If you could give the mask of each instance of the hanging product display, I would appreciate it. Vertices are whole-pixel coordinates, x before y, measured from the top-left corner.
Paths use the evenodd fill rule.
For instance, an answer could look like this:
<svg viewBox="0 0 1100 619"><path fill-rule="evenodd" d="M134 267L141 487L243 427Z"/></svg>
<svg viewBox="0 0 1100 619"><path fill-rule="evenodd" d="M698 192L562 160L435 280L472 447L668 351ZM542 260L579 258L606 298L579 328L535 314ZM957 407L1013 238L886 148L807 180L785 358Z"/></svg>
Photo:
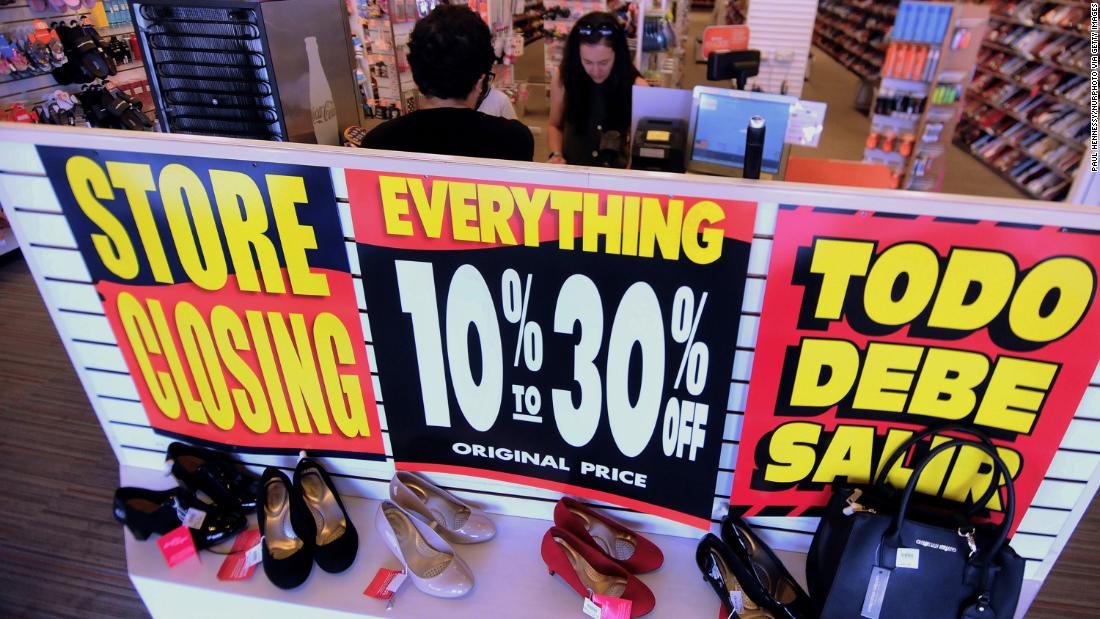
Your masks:
<svg viewBox="0 0 1100 619"><path fill-rule="evenodd" d="M872 108L872 126L864 154L864 161L884 164L890 167L901 188L928 191L940 190L946 173L945 158L959 113L964 85L972 78L978 49L970 41L980 39L986 23L986 8L978 6L902 1L888 41L880 82Z"/></svg>

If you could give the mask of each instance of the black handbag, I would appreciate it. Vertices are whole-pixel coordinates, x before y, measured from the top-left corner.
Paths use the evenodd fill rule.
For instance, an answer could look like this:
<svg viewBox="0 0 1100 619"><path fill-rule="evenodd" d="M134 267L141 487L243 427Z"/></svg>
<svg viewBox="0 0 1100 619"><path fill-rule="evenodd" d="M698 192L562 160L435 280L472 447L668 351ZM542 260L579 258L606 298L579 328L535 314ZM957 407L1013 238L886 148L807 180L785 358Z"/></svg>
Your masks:
<svg viewBox="0 0 1100 619"><path fill-rule="evenodd" d="M1010 472L987 437L968 428L952 425L917 433L893 453L872 485L837 487L817 528L807 559L808 590L823 619L1011 619L1016 611L1025 563L1008 544L1008 532L1015 515L1015 492ZM945 515L942 502L912 497L923 469L940 454L954 448L976 448L989 455L995 467L990 488L969 510L955 502ZM979 443L954 438L932 449L917 465L901 495L886 485L886 477L896 461L923 438L945 431L963 432L979 438ZM1003 479L1006 490L1004 520L999 524L970 525L970 520L997 490Z"/></svg>

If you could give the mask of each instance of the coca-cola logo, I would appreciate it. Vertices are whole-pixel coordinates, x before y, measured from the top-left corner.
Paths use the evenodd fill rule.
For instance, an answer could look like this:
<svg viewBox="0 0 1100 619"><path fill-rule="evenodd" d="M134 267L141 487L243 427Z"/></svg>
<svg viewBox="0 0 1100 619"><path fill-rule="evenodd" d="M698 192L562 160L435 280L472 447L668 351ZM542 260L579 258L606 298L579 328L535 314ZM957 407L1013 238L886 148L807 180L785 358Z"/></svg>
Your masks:
<svg viewBox="0 0 1100 619"><path fill-rule="evenodd" d="M336 118L336 112L334 103L331 99L326 101L323 105L315 106L311 108L312 118L314 123L322 123L327 122Z"/></svg>

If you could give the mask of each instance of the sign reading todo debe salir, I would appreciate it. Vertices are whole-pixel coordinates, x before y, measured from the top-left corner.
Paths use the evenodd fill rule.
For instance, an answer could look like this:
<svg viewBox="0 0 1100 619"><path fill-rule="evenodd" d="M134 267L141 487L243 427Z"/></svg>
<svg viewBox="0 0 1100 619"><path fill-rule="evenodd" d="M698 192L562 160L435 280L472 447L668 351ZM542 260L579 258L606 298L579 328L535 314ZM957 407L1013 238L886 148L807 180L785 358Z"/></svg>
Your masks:
<svg viewBox="0 0 1100 619"><path fill-rule="evenodd" d="M833 482L864 483L875 476L888 456L917 430L936 424L963 424L990 436L1015 478L1017 526L1048 470L1100 359L1100 310L1096 302L1100 239L1094 232L983 221L895 215L786 206L779 214L731 503L749 515L812 515L826 502ZM994 480L990 458L976 449L949 450L929 466L917 490L959 501L978 500ZM922 454L916 452L889 472L891 484L902 488ZM985 505L996 520L1004 508L1000 492Z"/></svg>

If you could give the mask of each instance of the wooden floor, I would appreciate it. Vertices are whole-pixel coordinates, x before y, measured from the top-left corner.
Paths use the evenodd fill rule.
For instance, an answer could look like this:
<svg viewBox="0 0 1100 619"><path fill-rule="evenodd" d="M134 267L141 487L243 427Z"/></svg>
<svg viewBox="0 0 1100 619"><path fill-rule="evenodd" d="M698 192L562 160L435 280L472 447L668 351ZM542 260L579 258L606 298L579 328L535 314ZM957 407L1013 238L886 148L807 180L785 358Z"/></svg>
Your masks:
<svg viewBox="0 0 1100 619"><path fill-rule="evenodd" d="M102 619L148 616L127 576L120 527L112 518L111 498L118 481L117 464L56 334L23 260L18 254L0 257L0 619L32 617ZM1100 590L1095 581L1100 562L1100 512L1095 501L1029 615L1031 617L1100 617ZM201 608L193 616L203 617Z"/></svg>

